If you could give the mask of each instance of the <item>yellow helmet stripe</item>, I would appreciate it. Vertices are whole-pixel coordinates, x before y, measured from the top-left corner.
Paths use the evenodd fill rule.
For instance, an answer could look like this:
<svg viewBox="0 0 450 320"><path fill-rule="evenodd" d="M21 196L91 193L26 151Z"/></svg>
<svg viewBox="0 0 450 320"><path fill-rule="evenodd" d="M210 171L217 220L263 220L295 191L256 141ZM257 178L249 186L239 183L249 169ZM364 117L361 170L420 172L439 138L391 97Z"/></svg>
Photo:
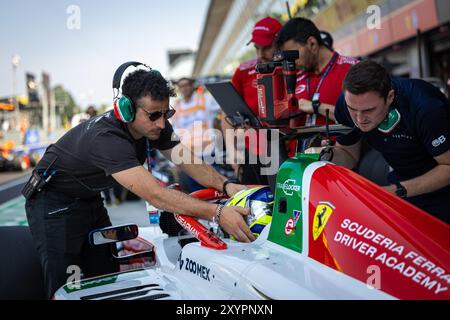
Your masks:
<svg viewBox="0 0 450 320"><path fill-rule="evenodd" d="M252 194L253 192L262 188L263 187L257 187L255 188L254 188L243 190L234 196L228 204L230 206L236 206L245 207L246 201L245 201L248 195Z"/></svg>

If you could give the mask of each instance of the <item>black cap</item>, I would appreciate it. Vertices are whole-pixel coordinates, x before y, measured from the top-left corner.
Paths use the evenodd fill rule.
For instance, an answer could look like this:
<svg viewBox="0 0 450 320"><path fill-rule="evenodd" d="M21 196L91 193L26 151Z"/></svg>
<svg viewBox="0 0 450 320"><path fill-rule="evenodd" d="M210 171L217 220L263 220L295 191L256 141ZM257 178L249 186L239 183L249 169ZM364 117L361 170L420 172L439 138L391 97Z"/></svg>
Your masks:
<svg viewBox="0 0 450 320"><path fill-rule="evenodd" d="M331 50L333 50L333 39L331 35L331 34L326 31L320 31L320 35L323 42L325 46Z"/></svg>

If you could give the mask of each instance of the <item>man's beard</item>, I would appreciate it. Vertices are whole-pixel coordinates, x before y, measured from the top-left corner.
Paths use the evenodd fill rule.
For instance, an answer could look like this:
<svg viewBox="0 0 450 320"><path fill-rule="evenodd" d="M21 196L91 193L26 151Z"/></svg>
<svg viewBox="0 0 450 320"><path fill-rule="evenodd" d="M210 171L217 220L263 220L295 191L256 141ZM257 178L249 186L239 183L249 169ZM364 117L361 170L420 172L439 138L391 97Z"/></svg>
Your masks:
<svg viewBox="0 0 450 320"><path fill-rule="evenodd" d="M149 140L154 141L159 139L161 135L161 131L152 131L148 133L147 136Z"/></svg>
<svg viewBox="0 0 450 320"><path fill-rule="evenodd" d="M309 50L307 51L305 51L305 66L304 71L309 72L313 72L317 71L318 65L318 57L314 56ZM318 70L319 73L322 70Z"/></svg>

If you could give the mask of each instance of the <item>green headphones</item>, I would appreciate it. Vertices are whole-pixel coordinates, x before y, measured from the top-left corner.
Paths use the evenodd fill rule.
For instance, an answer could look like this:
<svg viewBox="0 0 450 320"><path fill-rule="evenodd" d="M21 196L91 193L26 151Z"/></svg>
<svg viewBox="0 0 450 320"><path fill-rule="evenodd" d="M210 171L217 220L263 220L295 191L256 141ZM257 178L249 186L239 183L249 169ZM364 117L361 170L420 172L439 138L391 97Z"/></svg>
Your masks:
<svg viewBox="0 0 450 320"><path fill-rule="evenodd" d="M395 129L395 128L398 124L400 122L401 116L399 112L396 108L391 108L385 119L384 119L378 127L378 130L385 134L389 133Z"/></svg>
<svg viewBox="0 0 450 320"><path fill-rule="evenodd" d="M117 70L114 75L112 85L113 89L117 90L117 93L114 98L114 111L116 118L123 122L128 123L134 121L136 112L134 104L131 98L125 95L120 94L120 98L119 96L121 79L123 74L128 67L132 66L136 67L141 65L147 67L150 72L154 72L160 75L158 71L153 69L142 63L134 61L123 63Z"/></svg>

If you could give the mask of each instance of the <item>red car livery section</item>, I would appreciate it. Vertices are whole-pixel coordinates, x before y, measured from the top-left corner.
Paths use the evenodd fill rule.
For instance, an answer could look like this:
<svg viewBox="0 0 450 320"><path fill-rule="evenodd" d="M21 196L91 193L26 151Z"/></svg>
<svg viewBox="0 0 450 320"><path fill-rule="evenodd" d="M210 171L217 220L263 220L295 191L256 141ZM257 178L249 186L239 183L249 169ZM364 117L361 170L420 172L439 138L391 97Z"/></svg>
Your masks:
<svg viewBox="0 0 450 320"><path fill-rule="evenodd" d="M309 206L309 256L317 261L398 298L405 299L450 299L450 251L450 227L430 215L397 197L393 196L347 169L331 165L325 165L314 172L311 179Z"/></svg>

